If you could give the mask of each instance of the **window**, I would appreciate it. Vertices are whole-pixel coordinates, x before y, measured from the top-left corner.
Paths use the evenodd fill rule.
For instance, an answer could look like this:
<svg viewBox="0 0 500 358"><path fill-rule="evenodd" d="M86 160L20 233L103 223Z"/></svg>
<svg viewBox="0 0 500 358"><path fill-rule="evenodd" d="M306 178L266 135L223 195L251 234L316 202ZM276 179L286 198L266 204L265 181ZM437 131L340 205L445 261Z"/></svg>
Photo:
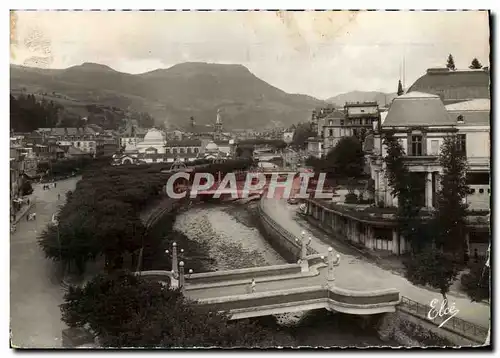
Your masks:
<svg viewBox="0 0 500 358"><path fill-rule="evenodd" d="M484 193L484 189L480 188L482 189L479 189L479 193L482 194Z"/></svg>
<svg viewBox="0 0 500 358"><path fill-rule="evenodd" d="M177 148L173 148L172 150L173 154L177 154Z"/></svg>
<svg viewBox="0 0 500 358"><path fill-rule="evenodd" d="M439 140L431 140L431 149L430 154L433 155L438 155L439 153Z"/></svg>
<svg viewBox="0 0 500 358"><path fill-rule="evenodd" d="M344 126L344 122L346 122L344 120L340 120L340 125L343 126Z"/></svg>
<svg viewBox="0 0 500 358"><path fill-rule="evenodd" d="M194 152L197 153L199 152L199 148L194 148Z"/></svg>
<svg viewBox="0 0 500 358"><path fill-rule="evenodd" d="M80 147L81 145L81 143L79 142L77 142L77 147Z"/></svg>
<svg viewBox="0 0 500 358"><path fill-rule="evenodd" d="M333 120L329 120L329 125L332 126L333 124Z"/></svg>
<svg viewBox="0 0 500 358"><path fill-rule="evenodd" d="M464 154L465 156L466 152L466 135L464 134L460 134L456 137L458 137L458 141L457 146L458 144L458 150Z"/></svg>
<svg viewBox="0 0 500 358"><path fill-rule="evenodd" d="M185 148L181 147L180 149L180 153L183 154L185 153Z"/></svg>
<svg viewBox="0 0 500 358"><path fill-rule="evenodd" d="M464 119L463 115L459 115L457 118L457 122L460 123L464 123Z"/></svg>
<svg viewBox="0 0 500 358"><path fill-rule="evenodd" d="M422 156L422 136L420 135L412 135L411 138L411 155L414 156Z"/></svg>
<svg viewBox="0 0 500 358"><path fill-rule="evenodd" d="M333 135L333 129L329 129L329 136L332 137Z"/></svg>

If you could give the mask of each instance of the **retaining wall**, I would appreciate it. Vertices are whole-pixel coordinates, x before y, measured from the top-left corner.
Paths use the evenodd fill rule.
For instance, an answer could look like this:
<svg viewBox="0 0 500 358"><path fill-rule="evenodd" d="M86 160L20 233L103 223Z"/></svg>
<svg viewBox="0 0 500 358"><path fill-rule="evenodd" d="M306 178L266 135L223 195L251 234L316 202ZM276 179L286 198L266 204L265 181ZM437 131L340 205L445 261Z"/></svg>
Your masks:
<svg viewBox="0 0 500 358"><path fill-rule="evenodd" d="M295 236L282 227L267 215L262 207L262 200L266 200L262 198L258 205L258 213L261 229L265 235L264 236L275 250L289 263L295 263L299 260L301 253L301 244L295 241Z"/></svg>

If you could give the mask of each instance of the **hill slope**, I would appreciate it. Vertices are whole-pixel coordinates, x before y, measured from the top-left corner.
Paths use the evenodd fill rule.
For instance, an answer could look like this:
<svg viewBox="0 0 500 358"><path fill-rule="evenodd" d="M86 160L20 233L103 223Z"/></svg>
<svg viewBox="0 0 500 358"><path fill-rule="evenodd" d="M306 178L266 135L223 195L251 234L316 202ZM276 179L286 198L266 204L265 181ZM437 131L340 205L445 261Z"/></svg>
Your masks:
<svg viewBox="0 0 500 358"><path fill-rule="evenodd" d="M160 69L136 75L119 72L106 66L92 63L85 63L81 65L59 70L47 70L11 65L11 89L25 88L29 92L55 92L78 102L94 103L131 109L152 114L159 123L167 122L174 127L187 126L192 115L199 124L213 123L218 109L220 109L225 128L261 128L292 124L309 118L312 109L325 105L325 102L303 95L289 94L269 84L255 76L245 66L201 63L182 63L167 69Z"/></svg>
<svg viewBox="0 0 500 358"><path fill-rule="evenodd" d="M351 91L353 92L344 93L327 99L326 102L334 104L337 106L344 106L346 102L357 102L376 101L381 106L392 103L392 99L396 97L396 93L387 93L372 91L367 92L359 91Z"/></svg>

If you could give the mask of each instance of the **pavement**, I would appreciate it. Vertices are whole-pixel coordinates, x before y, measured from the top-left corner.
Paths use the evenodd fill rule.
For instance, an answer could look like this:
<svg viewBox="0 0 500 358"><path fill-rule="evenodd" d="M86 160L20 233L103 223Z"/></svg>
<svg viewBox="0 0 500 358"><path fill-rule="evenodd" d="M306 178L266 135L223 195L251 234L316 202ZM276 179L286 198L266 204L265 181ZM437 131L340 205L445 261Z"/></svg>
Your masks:
<svg viewBox="0 0 500 358"><path fill-rule="evenodd" d="M312 236L311 247L319 253L327 252L329 245L342 256L340 264L335 270L336 284L341 288L356 290L386 289L393 288L399 290L400 294L420 303L429 305L433 299L438 299L441 303L442 297L439 293L411 284L407 279L388 270L385 270L370 262L356 250L346 243L334 239L324 232L317 231ZM310 227L297 221L295 217L297 208L287 204L285 200L268 199L263 201L263 210L275 221L299 238L303 229L310 233ZM488 328L490 324L490 306L484 303L472 302L467 298L454 296L451 292L448 296L450 306L454 305L459 312L457 317Z"/></svg>
<svg viewBox="0 0 500 358"><path fill-rule="evenodd" d="M46 259L37 242L37 236L46 226L50 222L52 214L56 213L59 205L63 205L65 198L65 193L69 190L74 190L79 177L57 182L57 187L47 191L42 190L42 184L34 185L34 205L29 212L37 212L36 220L27 222L24 217L17 225L17 231L10 236L10 308L11 346L17 348L56 348L62 346L61 331L67 327L61 320L61 314L59 306L63 301L64 290L60 284L61 276L57 265L50 260ZM56 194L62 194L59 201Z"/></svg>

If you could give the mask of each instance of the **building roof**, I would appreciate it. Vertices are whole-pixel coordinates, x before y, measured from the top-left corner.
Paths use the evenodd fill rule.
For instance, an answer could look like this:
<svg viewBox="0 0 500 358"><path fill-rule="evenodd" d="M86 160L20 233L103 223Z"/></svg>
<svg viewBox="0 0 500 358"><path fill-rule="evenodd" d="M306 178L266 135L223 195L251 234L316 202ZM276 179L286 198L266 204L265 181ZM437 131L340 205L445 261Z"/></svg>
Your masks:
<svg viewBox="0 0 500 358"><path fill-rule="evenodd" d="M438 95L442 95L445 102L456 100L467 100L477 98L490 98L490 92L489 88L490 84L490 75L489 70L464 70L452 71L440 68L441 69L428 69L426 74L416 80L414 84L408 88L408 92L412 92L416 91L429 93Z"/></svg>
<svg viewBox="0 0 500 358"><path fill-rule="evenodd" d="M365 102L347 102L345 103L345 107L367 107L378 106L378 102L374 101L369 101Z"/></svg>
<svg viewBox="0 0 500 358"><path fill-rule="evenodd" d="M72 155L90 155L90 154L79 149L75 147L70 146L68 149L67 154Z"/></svg>
<svg viewBox="0 0 500 358"><path fill-rule="evenodd" d="M201 146L201 141L198 139L185 139L183 140L177 140L167 141L166 146L167 147L197 147Z"/></svg>
<svg viewBox="0 0 500 358"><path fill-rule="evenodd" d="M144 142L163 142L165 139L165 134L161 131L155 128L153 128L149 130L148 131L144 138Z"/></svg>
<svg viewBox="0 0 500 358"><path fill-rule="evenodd" d="M490 111L491 107L491 100L488 98L483 98L479 99L475 99L468 101L461 102L453 104L446 105L446 110L451 111Z"/></svg>
<svg viewBox="0 0 500 358"><path fill-rule="evenodd" d="M398 126L439 126L456 125L456 120L449 116L444 105L438 96L427 94L415 94L409 93L395 98L392 103L387 115L383 123L383 127Z"/></svg>
<svg viewBox="0 0 500 358"><path fill-rule="evenodd" d="M490 111L448 111L450 117L454 119L457 125L462 126L490 126ZM462 122L459 121L459 116L461 116Z"/></svg>

